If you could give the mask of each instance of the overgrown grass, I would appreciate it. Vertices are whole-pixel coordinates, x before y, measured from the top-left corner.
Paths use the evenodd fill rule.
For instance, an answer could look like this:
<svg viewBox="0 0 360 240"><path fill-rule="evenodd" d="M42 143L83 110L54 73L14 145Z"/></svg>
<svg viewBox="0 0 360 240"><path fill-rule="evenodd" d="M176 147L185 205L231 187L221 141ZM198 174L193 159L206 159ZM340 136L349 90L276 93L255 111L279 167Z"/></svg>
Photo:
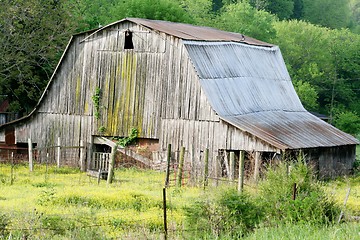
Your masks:
<svg viewBox="0 0 360 240"><path fill-rule="evenodd" d="M11 171L11 165L0 165L0 239L10 235L15 239L26 237L30 239L159 239L163 234L162 191L165 178L165 173L147 170L129 169L116 169L114 183L110 185L103 181L98 184L97 180L75 169L50 167L36 165L33 172L29 172L27 165L18 165ZM297 215L289 214L281 210L291 210L313 208L320 212L318 205L311 205L316 198L310 198L308 202L303 199L311 193L301 190L306 188L308 182L301 178L303 169L298 172L294 171L291 183L295 181L299 184L299 203L291 202L291 186L276 181L287 178L274 173L276 177L266 191L266 181L257 186L246 186L246 194L240 195L234 190L235 186L224 184L216 188L210 185L207 189L186 187L180 189L172 187L167 189L168 225L170 239L232 239L246 236L250 239L275 239L276 234L288 235L282 232L287 232L295 238L285 237L282 239L301 239L294 236L303 236L307 239L312 229L323 236L334 236L350 234L358 237L359 229L352 223L339 225L323 224L325 220L310 224L308 216L314 217L313 212L295 211ZM352 187L345 216L355 215L359 209L360 196L358 192L360 187L360 178L345 178L315 186L317 192L332 194L339 206L341 206L349 183ZM201 217L190 220L191 211ZM268 194L267 199L261 199L260 194ZM275 196L283 196L284 202L279 201ZM280 213L277 219L275 213ZM304 221L298 221L304 217ZM210 222L204 221L210 218Z"/></svg>

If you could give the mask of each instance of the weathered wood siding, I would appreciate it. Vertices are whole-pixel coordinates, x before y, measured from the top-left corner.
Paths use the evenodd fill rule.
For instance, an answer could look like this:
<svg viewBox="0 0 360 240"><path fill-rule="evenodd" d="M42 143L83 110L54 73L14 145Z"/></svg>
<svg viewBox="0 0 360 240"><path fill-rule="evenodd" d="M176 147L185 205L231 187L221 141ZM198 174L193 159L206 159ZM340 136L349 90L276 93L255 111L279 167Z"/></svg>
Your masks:
<svg viewBox="0 0 360 240"><path fill-rule="evenodd" d="M274 152L279 152L279 150L269 145L257 138L249 134L245 133L234 127L222 121L200 121L190 120L168 119L163 119L161 127L162 131L160 142L161 149L164 153L169 142L172 144L172 149L177 153L183 145L186 148L187 152L185 161L188 165L191 161L190 157L194 159L197 168L202 169L202 166L198 166L199 162L201 163L203 153L207 147L209 150L209 164L211 172L215 169L216 159L219 153L218 150L236 150Z"/></svg>
<svg viewBox="0 0 360 240"><path fill-rule="evenodd" d="M356 145L349 145L347 146L341 146L325 148L320 148L304 149L303 152L305 155L306 159L308 159L318 173L321 178L329 178L341 175L348 174L353 167L353 162L352 160L356 158Z"/></svg>
<svg viewBox="0 0 360 240"><path fill-rule="evenodd" d="M86 34L74 36L59 66L47 88L43 98L37 107L37 112L29 120L19 125L16 131L17 142L27 142L27 138L31 136L33 143L38 143L38 147L54 145L57 137L61 137L62 144L69 146L79 144L80 139L90 142L91 135L100 135L99 128L105 127L105 136L127 136L129 131L133 126L140 131L140 137L156 139L160 138L162 119L196 120L219 121L217 116L210 106L199 84L194 68L180 39L162 33L154 32L132 23L121 23L87 38ZM100 119L95 118L92 98L97 88L101 88ZM125 29L133 31L134 50L124 49Z"/></svg>

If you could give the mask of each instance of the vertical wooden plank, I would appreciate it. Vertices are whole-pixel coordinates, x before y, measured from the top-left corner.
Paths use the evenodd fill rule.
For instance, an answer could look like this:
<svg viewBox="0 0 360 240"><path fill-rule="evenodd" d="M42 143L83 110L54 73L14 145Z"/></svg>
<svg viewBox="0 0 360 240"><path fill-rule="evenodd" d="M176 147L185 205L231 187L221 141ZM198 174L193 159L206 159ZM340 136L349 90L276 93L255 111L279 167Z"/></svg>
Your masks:
<svg viewBox="0 0 360 240"><path fill-rule="evenodd" d="M238 187L238 191L241 192L243 191L244 174L244 151L240 151L239 160L239 172Z"/></svg>

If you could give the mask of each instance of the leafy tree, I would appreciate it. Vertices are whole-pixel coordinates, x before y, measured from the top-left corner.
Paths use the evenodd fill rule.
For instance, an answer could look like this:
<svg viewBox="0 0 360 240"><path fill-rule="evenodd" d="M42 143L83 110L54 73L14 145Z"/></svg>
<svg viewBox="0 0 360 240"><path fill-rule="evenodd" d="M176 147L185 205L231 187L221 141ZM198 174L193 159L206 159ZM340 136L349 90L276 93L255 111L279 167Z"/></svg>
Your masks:
<svg viewBox="0 0 360 240"><path fill-rule="evenodd" d="M310 83L306 82L304 82L300 80L301 81L295 81L294 84L295 89L302 103L306 109L310 111L314 111L318 109L318 104L317 99L318 101L318 95L316 90Z"/></svg>
<svg viewBox="0 0 360 240"><path fill-rule="evenodd" d="M297 19L299 20L303 18L303 0L294 0L294 6L293 13L291 17L291 19Z"/></svg>
<svg viewBox="0 0 360 240"><path fill-rule="evenodd" d="M10 110L24 112L29 112L37 102L46 84L49 79L58 60L69 36L68 31L71 31L71 29L65 9L63 7L62 2L54 0L2 0L0 11L0 93L8 95L10 102Z"/></svg>
<svg viewBox="0 0 360 240"><path fill-rule="evenodd" d="M288 19L293 15L294 7L294 0L249 0L249 3L258 10L264 10L273 14L277 15L279 19Z"/></svg>
<svg viewBox="0 0 360 240"><path fill-rule="evenodd" d="M348 111L344 111L346 112L341 112L336 115L334 123L336 127L346 132L355 136L360 133L360 118L356 113Z"/></svg>
<svg viewBox="0 0 360 240"><path fill-rule="evenodd" d="M347 27L349 23L350 11L348 3L348 0L303 0L303 19L309 21L314 24L316 24L327 27L341 29L339 28Z"/></svg>
<svg viewBox="0 0 360 240"><path fill-rule="evenodd" d="M111 16L109 13L117 3L119 1L113 0L66 0L65 4L67 8L70 12L72 21L76 22L76 32L79 32L91 29L94 29L107 24L111 22Z"/></svg>
<svg viewBox="0 0 360 240"><path fill-rule="evenodd" d="M257 10L247 3L240 3L235 4L231 4L222 9L221 15L217 16L215 26L226 31L238 32L255 38L260 40L267 41L271 41L272 38L274 38L276 33L272 23L276 21L276 17L262 10Z"/></svg>
<svg viewBox="0 0 360 240"><path fill-rule="evenodd" d="M276 14L279 18L281 20L285 19L289 19L293 14L294 6L294 1L292 0L268 0L266 5L265 10L271 13Z"/></svg>
<svg viewBox="0 0 360 240"><path fill-rule="evenodd" d="M135 0L131 1L121 1L116 4L110 11L111 21L115 21L127 17L133 17L150 19L165 20L175 22L194 23L194 21L186 11L181 7L179 2L170 0L160 0L156 1L148 0Z"/></svg>
<svg viewBox="0 0 360 240"><path fill-rule="evenodd" d="M284 58L289 68L291 76L295 83L297 81L308 82L316 91L318 95L319 111L330 114L330 118L334 116L336 108L346 109L351 111L360 112L360 107L358 103L360 99L360 84L358 80L360 77L360 36L352 33L348 30L332 30L313 25L302 21L291 21L287 22L276 22L274 25L277 32L277 37L274 42L279 45L282 50Z"/></svg>
<svg viewBox="0 0 360 240"><path fill-rule="evenodd" d="M181 7L187 12L193 20L195 24L205 26L211 26L212 24L212 19L214 18L213 7L213 2L210 0L199 0L195 1L191 0L180 0Z"/></svg>
<svg viewBox="0 0 360 240"><path fill-rule="evenodd" d="M360 32L360 0L350 0L349 5L351 13L350 23L349 24L349 28L354 32L359 34Z"/></svg>

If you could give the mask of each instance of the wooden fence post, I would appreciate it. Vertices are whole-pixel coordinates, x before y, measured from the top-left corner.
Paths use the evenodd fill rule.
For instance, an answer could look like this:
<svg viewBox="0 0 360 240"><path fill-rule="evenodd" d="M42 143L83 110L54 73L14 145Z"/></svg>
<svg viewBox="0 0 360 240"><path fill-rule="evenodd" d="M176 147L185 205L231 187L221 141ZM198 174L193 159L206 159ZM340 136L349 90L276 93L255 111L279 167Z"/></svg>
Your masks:
<svg viewBox="0 0 360 240"><path fill-rule="evenodd" d="M108 171L107 184L111 184L113 180L114 173L114 169L115 159L117 148L117 143L116 145L112 147L111 151L111 155L109 163Z"/></svg>
<svg viewBox="0 0 360 240"><path fill-rule="evenodd" d="M61 140L59 136L57 139L57 148L56 146L57 152L56 159L57 163L57 167L60 168L60 164L61 150L61 146L60 148L61 144Z"/></svg>
<svg viewBox="0 0 360 240"><path fill-rule="evenodd" d="M183 170L184 161L185 147L181 147L179 160L179 164L177 178L177 186L180 187L182 186Z"/></svg>
<svg viewBox="0 0 360 240"><path fill-rule="evenodd" d="M31 173L33 170L33 152L32 143L30 138L28 138L28 149L29 165L29 169Z"/></svg>
<svg viewBox="0 0 360 240"><path fill-rule="evenodd" d="M80 140L80 165L81 171L85 172L84 171L86 170L85 157L85 149L86 151L85 147L84 142L83 140Z"/></svg>
<svg viewBox="0 0 360 240"><path fill-rule="evenodd" d="M14 152L11 152L11 174L10 185L13 185L14 179Z"/></svg>
<svg viewBox="0 0 360 240"><path fill-rule="evenodd" d="M204 161L205 159L204 170L204 189L207 185L208 187L208 182L209 166L209 150L207 147L205 150L205 154L204 159L205 157Z"/></svg>
<svg viewBox="0 0 360 240"><path fill-rule="evenodd" d="M167 226L167 213L166 198L166 189L164 186L163 191L163 207L164 227L165 240L167 239L167 233L168 235Z"/></svg>
<svg viewBox="0 0 360 240"><path fill-rule="evenodd" d="M48 180L48 167L49 153L46 153L46 163L45 178L45 182L49 181Z"/></svg>
<svg viewBox="0 0 360 240"><path fill-rule="evenodd" d="M238 187L238 191L241 192L243 191L244 174L244 151L240 151L239 160L239 172Z"/></svg>
<svg viewBox="0 0 360 240"><path fill-rule="evenodd" d="M234 179L235 163L235 154L234 152L230 152L230 163L229 170L230 168L229 176L230 184L233 184Z"/></svg>
<svg viewBox="0 0 360 240"><path fill-rule="evenodd" d="M171 155L171 144L168 144L167 153L167 165L166 172L165 187L168 187L169 185L169 179L170 171Z"/></svg>

